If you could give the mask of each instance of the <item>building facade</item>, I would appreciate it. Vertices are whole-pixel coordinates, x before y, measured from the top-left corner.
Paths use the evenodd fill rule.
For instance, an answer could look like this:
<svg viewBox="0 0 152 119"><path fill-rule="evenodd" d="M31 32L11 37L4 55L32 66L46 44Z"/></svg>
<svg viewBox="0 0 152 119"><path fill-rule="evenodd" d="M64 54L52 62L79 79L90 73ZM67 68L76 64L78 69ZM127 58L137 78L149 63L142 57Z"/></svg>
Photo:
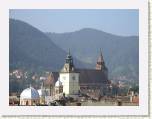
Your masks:
<svg viewBox="0 0 152 119"><path fill-rule="evenodd" d="M66 58L65 63L59 74L60 80L62 82L63 88L63 93L67 94L65 95L78 94L80 89L79 80L79 72L76 71L73 63L73 59L70 53L71 52L69 52Z"/></svg>
<svg viewBox="0 0 152 119"><path fill-rule="evenodd" d="M37 90L30 86L29 88L23 90L20 96L20 105L25 106L31 106L36 105L40 103L40 99L39 94Z"/></svg>
<svg viewBox="0 0 152 119"><path fill-rule="evenodd" d="M51 90L55 89L55 83L58 79L59 78L62 83L63 87L63 93L67 94L66 95L82 93L87 93L87 94L91 92L96 92L100 95L104 95L109 94L109 88L111 83L108 79L108 70L105 64L103 56L101 51L100 50L100 54L98 58L96 63L96 67L93 69L79 69L74 66L72 54L71 56L70 51L67 55L66 60L65 58L65 63L60 71L61 72L51 72L51 74L50 78L45 81L45 84L49 87L54 87L49 89Z"/></svg>

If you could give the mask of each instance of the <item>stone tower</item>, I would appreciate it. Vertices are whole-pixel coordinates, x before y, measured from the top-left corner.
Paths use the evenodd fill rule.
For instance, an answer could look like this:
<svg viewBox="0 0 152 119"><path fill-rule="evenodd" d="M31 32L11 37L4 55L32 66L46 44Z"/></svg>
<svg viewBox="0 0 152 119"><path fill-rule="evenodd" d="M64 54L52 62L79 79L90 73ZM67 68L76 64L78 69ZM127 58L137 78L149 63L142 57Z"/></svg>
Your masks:
<svg viewBox="0 0 152 119"><path fill-rule="evenodd" d="M65 93L67 95L73 94L77 94L78 93L80 88L79 83L79 74L80 73L76 72L73 61L73 58L70 53L70 49L65 60L65 63L63 67L60 72L60 81L62 82L63 88L63 93Z"/></svg>
<svg viewBox="0 0 152 119"><path fill-rule="evenodd" d="M104 60L101 49L100 50L100 54L97 61L96 66L96 70L98 70L104 73L105 76L108 80L108 70L105 64Z"/></svg>
<svg viewBox="0 0 152 119"><path fill-rule="evenodd" d="M106 68L104 60L101 49L100 50L100 54L97 61L96 66L96 70L107 70L107 68Z"/></svg>

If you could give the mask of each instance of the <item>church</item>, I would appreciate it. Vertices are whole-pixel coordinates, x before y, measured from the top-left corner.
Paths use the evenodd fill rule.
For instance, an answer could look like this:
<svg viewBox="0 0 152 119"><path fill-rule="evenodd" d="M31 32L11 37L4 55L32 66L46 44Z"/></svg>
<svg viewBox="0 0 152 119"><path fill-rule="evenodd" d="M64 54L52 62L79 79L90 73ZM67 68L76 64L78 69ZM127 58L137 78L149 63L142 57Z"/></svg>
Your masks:
<svg viewBox="0 0 152 119"><path fill-rule="evenodd" d="M60 92L58 91L54 91L58 89L59 90L66 95L75 95L80 93L88 93L88 95L92 91L93 93L98 92L100 96L104 95L108 95L106 94L110 91L109 90L111 83L108 79L108 70L106 66L105 65L104 59L101 51L99 57L97 60L95 69L79 69L74 65L73 58L69 51L65 60L65 64L64 64L62 69L58 72L51 72L51 73L47 80L44 81L44 85L47 89L49 92L50 90L49 94L50 96L55 94L55 92Z"/></svg>
<svg viewBox="0 0 152 119"><path fill-rule="evenodd" d="M22 91L21 95L20 96L20 105L28 105L47 104L53 100L59 100L64 97L72 96L79 97L81 94L86 95L93 98L99 99L99 97L107 95L110 93L110 89L111 83L108 79L108 70L105 64L102 53L101 51L96 63L96 68L94 69L79 69L75 67L73 60L73 58L69 51L65 60L65 62L62 69L58 72L51 72L47 79L42 83L41 89L37 90L30 86L30 87Z"/></svg>

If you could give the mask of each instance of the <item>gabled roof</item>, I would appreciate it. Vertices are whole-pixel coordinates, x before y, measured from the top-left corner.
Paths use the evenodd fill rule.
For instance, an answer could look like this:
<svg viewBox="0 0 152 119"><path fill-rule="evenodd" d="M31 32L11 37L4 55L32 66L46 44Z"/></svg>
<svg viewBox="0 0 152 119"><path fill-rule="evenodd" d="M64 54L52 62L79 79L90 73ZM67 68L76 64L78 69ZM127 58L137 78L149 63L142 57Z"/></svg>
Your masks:
<svg viewBox="0 0 152 119"><path fill-rule="evenodd" d="M92 85L97 84L101 85L99 84L109 84L109 81L107 76L103 71L94 69L76 69L76 72L79 72L79 81L80 85L87 84ZM50 85L51 84L55 85L55 83L58 79L59 75L59 72L52 72L52 76L51 79L47 78L49 79L45 80L44 84L46 85Z"/></svg>
<svg viewBox="0 0 152 119"><path fill-rule="evenodd" d="M55 83L58 79L59 75L59 72L51 72L51 73L48 77L44 82L45 87L47 85L55 85Z"/></svg>
<svg viewBox="0 0 152 119"><path fill-rule="evenodd" d="M104 72L99 70L91 69L77 69L77 70L80 74L80 81L79 79L80 84L102 84L100 83L105 84L109 83L108 82L108 77L107 77L105 73L104 75Z"/></svg>

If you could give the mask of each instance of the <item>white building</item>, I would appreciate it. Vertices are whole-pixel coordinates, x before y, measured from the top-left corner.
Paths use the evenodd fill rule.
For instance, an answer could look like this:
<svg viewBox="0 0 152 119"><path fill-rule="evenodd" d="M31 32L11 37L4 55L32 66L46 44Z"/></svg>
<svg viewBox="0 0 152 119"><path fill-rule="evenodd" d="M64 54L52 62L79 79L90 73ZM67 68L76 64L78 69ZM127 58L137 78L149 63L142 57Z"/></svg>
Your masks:
<svg viewBox="0 0 152 119"><path fill-rule="evenodd" d="M89 92L89 90L96 92L96 91L100 90L100 96L108 95L109 91L109 87L111 84L110 80L108 80L108 70L105 64L102 53L101 51L98 59L96 63L96 68L94 69L84 69L75 68L73 61L73 59L70 53L71 52L69 52L66 58L65 63L63 67L60 72L51 72L50 76L44 82L45 86L47 90L50 90L50 95L48 96L55 96L57 91L54 90L60 88L55 84L60 84L58 80L59 79L62 84L63 88L63 94L64 92L66 96L75 94L82 93L88 94ZM52 93L53 92L55 93Z"/></svg>
<svg viewBox="0 0 152 119"><path fill-rule="evenodd" d="M39 104L39 94L37 90L30 86L29 88L23 90L20 96L20 105L24 105L29 106Z"/></svg>
<svg viewBox="0 0 152 119"><path fill-rule="evenodd" d="M67 95L78 94L80 89L79 82L79 73L75 71L75 68L73 63L73 59L69 52L66 58L65 64L64 65L60 73L59 74L60 81L62 82L63 88L63 94L64 92L66 96Z"/></svg>
<svg viewBox="0 0 152 119"><path fill-rule="evenodd" d="M63 87L62 83L58 77L57 83L56 81L55 86L55 94L58 94L63 93Z"/></svg>
<svg viewBox="0 0 152 119"><path fill-rule="evenodd" d="M41 86L41 87L38 91L40 99L40 104L45 104L45 98L46 94L47 94L45 89L43 85L43 82Z"/></svg>

